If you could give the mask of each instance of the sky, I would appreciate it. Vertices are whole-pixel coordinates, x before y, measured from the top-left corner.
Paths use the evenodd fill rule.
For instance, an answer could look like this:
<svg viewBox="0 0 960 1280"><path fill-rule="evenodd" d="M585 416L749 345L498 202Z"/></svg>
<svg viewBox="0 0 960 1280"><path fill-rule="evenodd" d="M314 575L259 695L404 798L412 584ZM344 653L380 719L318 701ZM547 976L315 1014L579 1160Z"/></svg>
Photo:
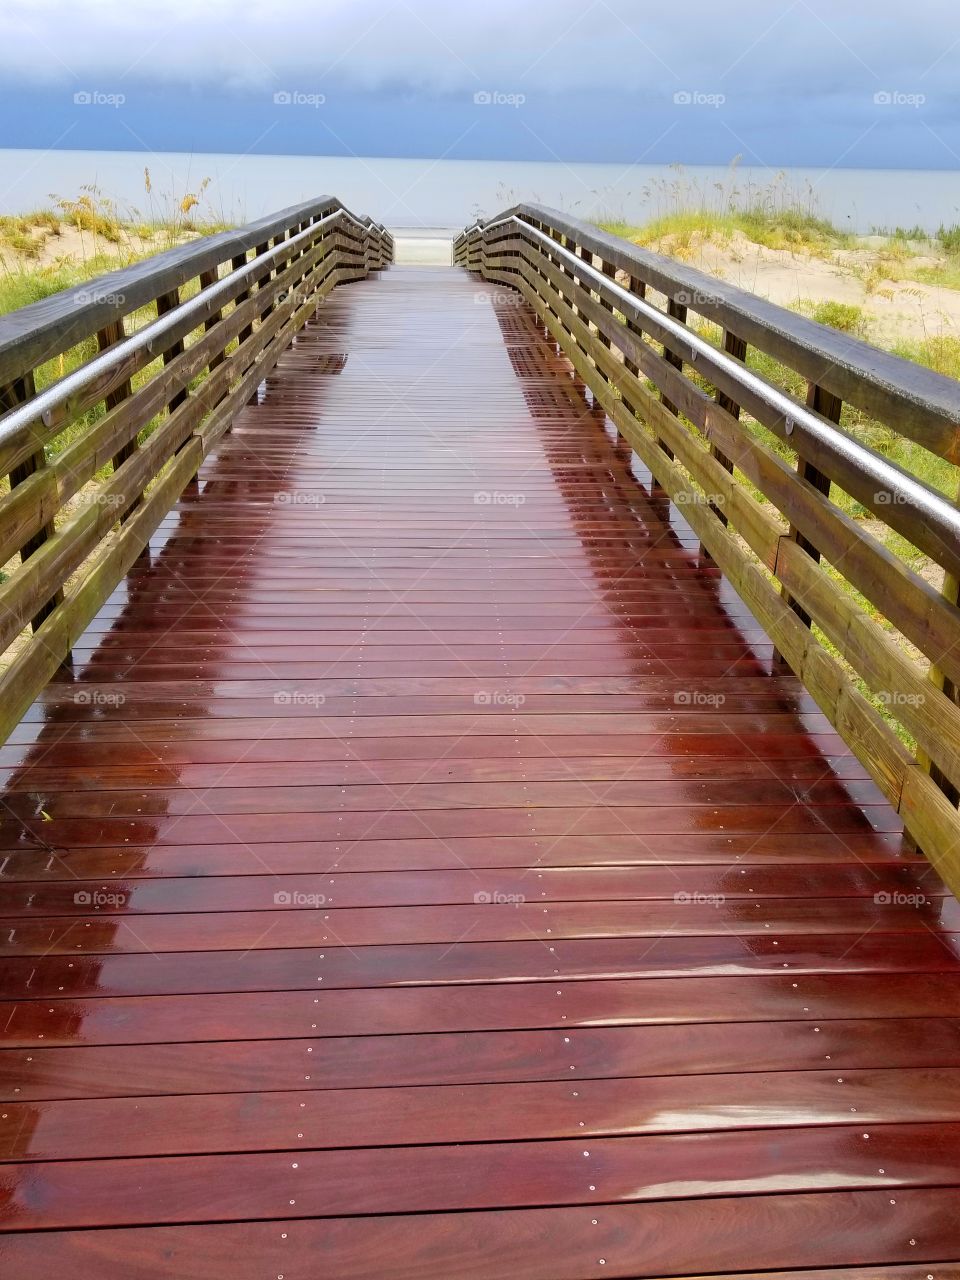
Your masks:
<svg viewBox="0 0 960 1280"><path fill-rule="evenodd" d="M766 166L960 168L960 4L954 0L708 0L479 0L298 0L3 0L0 18L0 146L8 147L700 164L724 164L739 155L745 164Z"/></svg>

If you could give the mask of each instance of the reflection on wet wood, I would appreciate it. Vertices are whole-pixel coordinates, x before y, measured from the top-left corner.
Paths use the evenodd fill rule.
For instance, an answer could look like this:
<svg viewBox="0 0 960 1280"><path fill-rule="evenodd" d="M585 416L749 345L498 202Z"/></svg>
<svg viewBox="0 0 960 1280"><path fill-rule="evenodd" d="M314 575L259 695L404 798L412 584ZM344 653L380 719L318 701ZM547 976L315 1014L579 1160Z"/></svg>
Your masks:
<svg viewBox="0 0 960 1280"><path fill-rule="evenodd" d="M281 361L139 562L75 647L76 672L52 683L0 753L5 790L0 829L0 1257L6 1274L140 1280L292 1277L571 1280L613 1276L881 1280L959 1280L960 1260L960 913L929 864L905 848L896 816L796 680L772 666L773 646L698 550L698 540L621 446L524 307L458 272L408 268L336 293Z"/></svg>

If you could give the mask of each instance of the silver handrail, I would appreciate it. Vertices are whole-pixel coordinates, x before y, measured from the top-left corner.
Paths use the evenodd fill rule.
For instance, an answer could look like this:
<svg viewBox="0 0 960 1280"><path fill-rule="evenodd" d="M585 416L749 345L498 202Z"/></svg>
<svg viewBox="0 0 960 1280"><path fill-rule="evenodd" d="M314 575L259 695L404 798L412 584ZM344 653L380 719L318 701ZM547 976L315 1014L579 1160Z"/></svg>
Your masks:
<svg viewBox="0 0 960 1280"><path fill-rule="evenodd" d="M708 343L675 319L636 296L535 227L513 214L482 226L481 235L514 223L526 234L544 242L551 254L567 261L579 275L587 275L597 286L597 292L612 297L626 316L674 339L669 348L689 363L721 373L783 420L783 433L790 438L796 433L798 452L803 453L803 439L812 440L832 456L854 467L868 480L877 486L876 493L885 493L889 504L908 504L919 512L932 533L958 557L960 553L960 513L948 500L881 455L847 435L745 367L742 363ZM676 340L689 350L677 350Z"/></svg>
<svg viewBox="0 0 960 1280"><path fill-rule="evenodd" d="M346 218L366 232L370 229L358 218L347 210L339 209L327 215L207 288L129 337L117 343L8 413L0 422L0 446L39 421L48 426L52 423L54 410L97 379L109 373L131 355L144 351L150 355L164 350L163 337L193 314L201 313L220 298L227 302L244 282L259 279L274 261L287 256L291 247L315 238L318 228L338 219Z"/></svg>

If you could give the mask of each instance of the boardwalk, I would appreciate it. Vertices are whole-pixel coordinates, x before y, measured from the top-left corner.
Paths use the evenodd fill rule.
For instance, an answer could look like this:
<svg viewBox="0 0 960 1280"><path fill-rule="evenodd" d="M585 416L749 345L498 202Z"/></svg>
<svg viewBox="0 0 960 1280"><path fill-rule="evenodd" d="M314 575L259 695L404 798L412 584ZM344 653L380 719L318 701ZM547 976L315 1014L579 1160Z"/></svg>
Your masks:
<svg viewBox="0 0 960 1280"><path fill-rule="evenodd" d="M925 860L903 852L899 821L734 594L698 551L697 539L616 441L524 306L459 270L404 267L336 292L282 360L75 650L76 681L54 681L3 750L2 891L2 1270L7 1277L244 1280L657 1277L743 1274L954 1280L960 1268L960 954L958 909Z"/></svg>

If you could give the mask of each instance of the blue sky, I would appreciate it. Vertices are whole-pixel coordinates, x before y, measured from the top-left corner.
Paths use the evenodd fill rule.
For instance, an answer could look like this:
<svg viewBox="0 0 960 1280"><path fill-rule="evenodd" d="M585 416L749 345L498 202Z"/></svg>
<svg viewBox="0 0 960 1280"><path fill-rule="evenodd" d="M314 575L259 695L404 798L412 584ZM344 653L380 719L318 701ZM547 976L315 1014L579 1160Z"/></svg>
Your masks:
<svg viewBox="0 0 960 1280"><path fill-rule="evenodd" d="M907 9L888 0L739 0L734 4L688 0L681 6L643 0L491 0L466 6L439 0L228 3L224 0L5 0L0 16L0 146L24 147L682 163L725 163L737 154L753 165L960 168L960 11L955 0L917 0Z"/></svg>

